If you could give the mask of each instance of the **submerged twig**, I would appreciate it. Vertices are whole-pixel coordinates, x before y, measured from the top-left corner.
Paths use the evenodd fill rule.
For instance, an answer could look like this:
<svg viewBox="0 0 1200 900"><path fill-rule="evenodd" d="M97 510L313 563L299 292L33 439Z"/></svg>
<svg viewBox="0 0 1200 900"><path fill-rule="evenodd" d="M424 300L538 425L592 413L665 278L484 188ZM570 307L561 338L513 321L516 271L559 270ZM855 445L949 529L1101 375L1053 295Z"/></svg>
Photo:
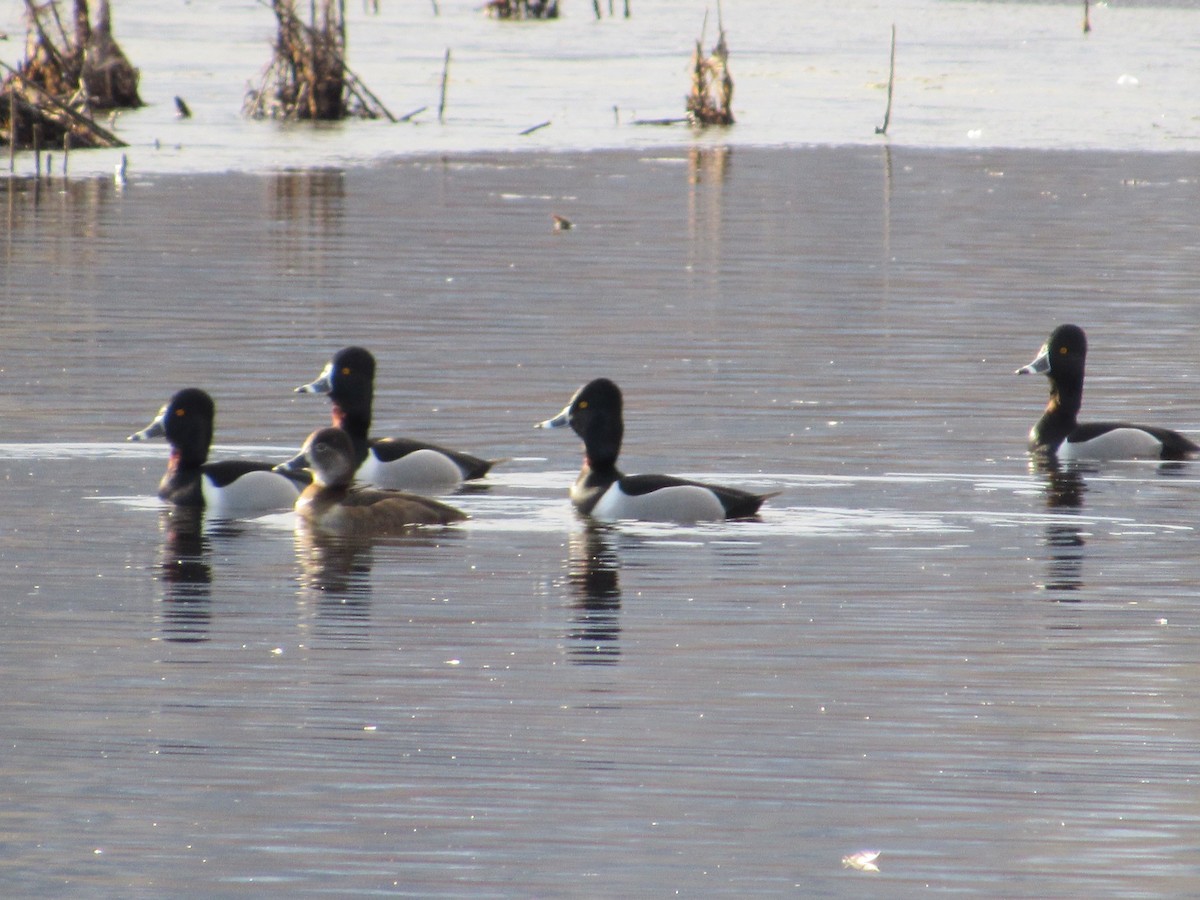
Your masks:
<svg viewBox="0 0 1200 900"><path fill-rule="evenodd" d="M629 124L637 126L671 126L679 124L685 124L691 121L688 117L682 117L680 118L635 119Z"/></svg>

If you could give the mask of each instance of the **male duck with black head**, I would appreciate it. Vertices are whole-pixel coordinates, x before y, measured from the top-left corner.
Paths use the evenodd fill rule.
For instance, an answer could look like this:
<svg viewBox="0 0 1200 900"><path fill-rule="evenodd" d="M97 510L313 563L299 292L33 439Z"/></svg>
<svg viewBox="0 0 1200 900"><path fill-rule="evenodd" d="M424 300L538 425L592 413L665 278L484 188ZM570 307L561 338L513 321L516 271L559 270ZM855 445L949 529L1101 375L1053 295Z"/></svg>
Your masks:
<svg viewBox="0 0 1200 900"><path fill-rule="evenodd" d="M1029 437L1029 451L1057 460L1117 460L1140 459L1180 460L1189 458L1200 450L1200 446L1178 432L1164 428L1117 422L1078 423L1077 418L1081 406L1087 345L1084 329L1072 324L1064 324L1054 329L1033 362L1017 370L1017 374L1039 373L1047 376L1050 383L1050 400L1043 415L1033 427Z"/></svg>
<svg viewBox="0 0 1200 900"><path fill-rule="evenodd" d="M307 525L320 532L360 538L408 532L418 526L442 526L465 520L466 514L455 508L430 498L397 490L355 486L356 452L351 438L343 429L328 427L312 432L298 455L277 467L282 472L309 471L313 481L295 501L295 512Z"/></svg>
<svg viewBox="0 0 1200 900"><path fill-rule="evenodd" d="M757 514L762 503L774 494L757 494L729 487L717 486L666 475L625 475L616 466L623 438L623 401L620 388L608 378L598 378L581 387L560 414L536 425L540 428L557 428L569 425L585 444L584 466L570 492L571 501L580 512L602 521L626 519L688 523L752 517Z"/></svg>
<svg viewBox="0 0 1200 900"><path fill-rule="evenodd" d="M381 487L435 493L453 491L464 481L483 478L498 460L486 460L434 444L405 438L371 438L369 434L372 420L373 394L376 362L372 352L352 345L337 352L315 381L296 388L295 392L328 394L332 404L332 425L346 431L353 443L358 479Z"/></svg>
<svg viewBox="0 0 1200 900"><path fill-rule="evenodd" d="M275 471L271 462L236 459L207 462L214 431L215 404L209 394L198 388L188 388L175 393L149 425L126 439L132 441L141 441L164 436L171 446L167 470L160 483L158 495L162 499L178 507L204 508L211 517L225 518L256 515L291 507L308 481L307 476L287 475Z"/></svg>

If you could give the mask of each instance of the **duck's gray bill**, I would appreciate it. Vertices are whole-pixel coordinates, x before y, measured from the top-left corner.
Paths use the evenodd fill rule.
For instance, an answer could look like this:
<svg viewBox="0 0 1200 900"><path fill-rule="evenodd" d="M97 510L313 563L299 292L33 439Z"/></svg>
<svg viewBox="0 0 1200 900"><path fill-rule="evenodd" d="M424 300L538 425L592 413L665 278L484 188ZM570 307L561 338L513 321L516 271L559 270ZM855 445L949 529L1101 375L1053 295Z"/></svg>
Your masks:
<svg viewBox="0 0 1200 900"><path fill-rule="evenodd" d="M1029 364L1017 370L1015 374L1044 374L1050 370L1050 356L1048 348L1044 348L1038 357Z"/></svg>
<svg viewBox="0 0 1200 900"><path fill-rule="evenodd" d="M549 429L563 427L569 425L570 419L570 405L562 410L559 414L552 418L536 424L534 428Z"/></svg>

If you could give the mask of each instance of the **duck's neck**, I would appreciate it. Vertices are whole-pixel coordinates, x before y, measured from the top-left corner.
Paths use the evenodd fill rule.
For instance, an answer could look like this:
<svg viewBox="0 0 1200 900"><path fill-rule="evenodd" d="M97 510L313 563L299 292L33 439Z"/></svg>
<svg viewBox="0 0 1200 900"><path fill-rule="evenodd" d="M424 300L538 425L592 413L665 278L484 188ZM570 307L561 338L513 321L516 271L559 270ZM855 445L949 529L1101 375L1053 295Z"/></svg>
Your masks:
<svg viewBox="0 0 1200 900"><path fill-rule="evenodd" d="M617 458L615 454L609 455L601 455L585 454L583 460L582 473L594 473L606 475L615 473L619 477L621 473L617 470L616 463Z"/></svg>
<svg viewBox="0 0 1200 900"><path fill-rule="evenodd" d="M1034 445L1057 447L1076 428L1078 415L1082 402L1082 384L1064 384L1052 381L1049 401L1042 416L1034 428L1032 437Z"/></svg>
<svg viewBox="0 0 1200 900"><path fill-rule="evenodd" d="M168 459L167 472L171 475L181 472L200 468L207 460L207 449L199 451L187 451L177 446L173 446L170 451Z"/></svg>
<svg viewBox="0 0 1200 900"><path fill-rule="evenodd" d="M200 483L200 473L205 457L196 460L194 456L186 456L178 448L172 447L165 472L159 483L159 496L178 504L188 506L193 505L198 506L202 503Z"/></svg>
<svg viewBox="0 0 1200 900"><path fill-rule="evenodd" d="M616 465L623 439L623 423L618 415L614 417L594 418L580 434L585 446L584 469L605 474L616 471Z"/></svg>
<svg viewBox="0 0 1200 900"><path fill-rule="evenodd" d="M331 417L333 426L341 429L347 433L351 439L354 449L356 463L360 465L367 457L369 450L369 433L371 422L370 412L351 412L335 401L332 407Z"/></svg>
<svg viewBox="0 0 1200 900"><path fill-rule="evenodd" d="M615 457L599 464L590 456L585 456L580 473L570 492L572 502L580 511L589 514L609 487L623 476L615 466Z"/></svg>

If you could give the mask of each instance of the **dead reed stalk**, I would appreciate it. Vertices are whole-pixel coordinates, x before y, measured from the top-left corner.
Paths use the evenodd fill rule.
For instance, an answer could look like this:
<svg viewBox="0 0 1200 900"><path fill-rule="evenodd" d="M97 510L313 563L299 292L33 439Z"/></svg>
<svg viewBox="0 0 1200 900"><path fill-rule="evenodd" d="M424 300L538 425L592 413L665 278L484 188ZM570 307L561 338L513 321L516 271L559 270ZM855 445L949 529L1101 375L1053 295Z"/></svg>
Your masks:
<svg viewBox="0 0 1200 900"><path fill-rule="evenodd" d="M125 146L119 139L93 121L93 110L133 108L143 105L138 94L139 73L126 58L111 33L111 19L107 0L100 1L94 28L86 0L73 0L73 34L66 33L56 1L39 6L32 0L25 0L28 28L25 59L16 69L0 64L8 74L0 88L0 139L9 143L11 149L32 149L36 141L48 144L70 143L73 148Z"/></svg>
<svg viewBox="0 0 1200 900"><path fill-rule="evenodd" d="M259 0L274 11L278 25L273 59L264 72L258 88L249 92L243 110L250 117L332 121L354 116L369 118L385 117L394 122L395 118L352 72L345 63L346 35L344 0L311 0L310 9L311 23L305 23L296 12L296 0Z"/></svg>
<svg viewBox="0 0 1200 900"><path fill-rule="evenodd" d="M695 125L731 125L735 121L732 112L733 81L728 69L729 51L718 4L718 17L719 39L707 57L703 50L703 28L701 38L697 40L692 59L692 87L687 99L686 111L689 121Z"/></svg>

